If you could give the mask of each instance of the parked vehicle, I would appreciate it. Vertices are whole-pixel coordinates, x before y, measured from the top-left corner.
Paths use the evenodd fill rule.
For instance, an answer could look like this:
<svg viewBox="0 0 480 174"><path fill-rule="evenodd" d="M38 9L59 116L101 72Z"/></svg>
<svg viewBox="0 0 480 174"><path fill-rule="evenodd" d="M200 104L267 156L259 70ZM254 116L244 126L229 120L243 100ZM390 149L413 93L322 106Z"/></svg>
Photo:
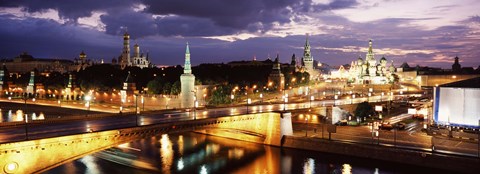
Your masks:
<svg viewBox="0 0 480 174"><path fill-rule="evenodd" d="M395 124L396 128L399 130L404 130L406 128L406 124L402 122L399 122Z"/></svg>
<svg viewBox="0 0 480 174"><path fill-rule="evenodd" d="M383 122L379 127L381 128L379 129L388 130L389 130L393 129L393 125L391 124L389 123L391 122Z"/></svg>
<svg viewBox="0 0 480 174"><path fill-rule="evenodd" d="M341 120L336 123L335 124L335 125L340 126L344 126L348 125L348 121L346 120Z"/></svg>

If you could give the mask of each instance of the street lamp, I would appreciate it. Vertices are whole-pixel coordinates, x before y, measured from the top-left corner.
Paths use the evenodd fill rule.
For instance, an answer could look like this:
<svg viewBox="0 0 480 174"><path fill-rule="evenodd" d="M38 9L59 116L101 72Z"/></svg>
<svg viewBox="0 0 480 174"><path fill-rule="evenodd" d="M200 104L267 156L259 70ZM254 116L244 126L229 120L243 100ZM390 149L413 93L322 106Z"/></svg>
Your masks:
<svg viewBox="0 0 480 174"><path fill-rule="evenodd" d="M121 99L121 105L119 109L120 110L120 114L122 114L123 110L123 103L126 101L123 99Z"/></svg>
<svg viewBox="0 0 480 174"><path fill-rule="evenodd" d="M261 102L262 104L263 102L263 93L260 93L259 98L260 96Z"/></svg>
<svg viewBox="0 0 480 174"><path fill-rule="evenodd" d="M195 100L194 105L194 120L196 120L196 110L198 106L198 102L199 101Z"/></svg>
<svg viewBox="0 0 480 174"><path fill-rule="evenodd" d="M23 115L25 116L25 139L28 140L29 139L28 136L28 114Z"/></svg>
<svg viewBox="0 0 480 174"><path fill-rule="evenodd" d="M203 94L203 102L205 106L206 104L206 95L208 94Z"/></svg>
<svg viewBox="0 0 480 174"><path fill-rule="evenodd" d="M334 97L334 101L333 106L335 106L336 102L337 98L338 100L338 95L335 95Z"/></svg>
<svg viewBox="0 0 480 174"><path fill-rule="evenodd" d="M135 106L135 113L138 114L139 114L140 110L139 112L138 105L138 94L134 94Z"/></svg>
<svg viewBox="0 0 480 174"><path fill-rule="evenodd" d="M308 116L306 116L305 121L306 128L305 129L305 137L307 137L308 127Z"/></svg>
<svg viewBox="0 0 480 174"><path fill-rule="evenodd" d="M248 107L251 103L251 99L249 97L247 100L247 115L249 112Z"/></svg>
<svg viewBox="0 0 480 174"><path fill-rule="evenodd" d="M142 110L143 111L144 111L145 101L144 102L144 97L142 94L141 98Z"/></svg>
<svg viewBox="0 0 480 174"><path fill-rule="evenodd" d="M314 100L314 96L312 96L314 95L310 96L310 109L312 106L312 101Z"/></svg>
<svg viewBox="0 0 480 174"><path fill-rule="evenodd" d="M371 95L371 91L370 93L369 91L367 101L370 102L369 98L370 98L372 94Z"/></svg>
<svg viewBox="0 0 480 174"><path fill-rule="evenodd" d="M87 108L87 112L86 117L88 117L90 108L90 100L93 98L89 95L87 95L86 94L85 99L87 102L86 104L88 109Z"/></svg>

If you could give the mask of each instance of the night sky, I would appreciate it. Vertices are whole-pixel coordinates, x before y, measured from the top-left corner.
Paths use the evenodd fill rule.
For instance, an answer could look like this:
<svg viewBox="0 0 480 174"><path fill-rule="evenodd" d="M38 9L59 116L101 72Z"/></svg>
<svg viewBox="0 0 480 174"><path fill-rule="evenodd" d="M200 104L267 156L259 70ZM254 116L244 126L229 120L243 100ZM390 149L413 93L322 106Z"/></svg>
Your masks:
<svg viewBox="0 0 480 174"><path fill-rule="evenodd" d="M348 64L360 56L365 57L369 39L373 40L374 51L378 60L383 55L397 65L407 61L411 66L417 65L450 68L455 56L460 57L462 66L478 67L480 63L480 1L476 0L131 0L81 0L0 0L0 58L12 58L25 51L38 58L51 58L74 59L83 50L87 53L88 58L104 60L110 62L113 57L118 57L121 52L124 32L128 31L132 38L131 45L138 43L143 52L148 52L153 63L159 65L172 65L183 64L185 44L188 40L190 45L192 64L228 62L234 60L251 60L255 55L258 60L265 60L269 54L272 58L278 53L282 62L289 62L293 53L301 58L306 33L310 34L310 39L314 60L332 65Z"/></svg>

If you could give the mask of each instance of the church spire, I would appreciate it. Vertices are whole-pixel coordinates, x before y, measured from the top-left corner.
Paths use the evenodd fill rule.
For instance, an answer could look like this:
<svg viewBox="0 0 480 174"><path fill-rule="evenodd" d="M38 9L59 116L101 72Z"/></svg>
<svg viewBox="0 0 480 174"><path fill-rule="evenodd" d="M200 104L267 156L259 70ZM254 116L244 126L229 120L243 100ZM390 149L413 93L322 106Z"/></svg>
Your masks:
<svg viewBox="0 0 480 174"><path fill-rule="evenodd" d="M189 44L187 41L186 45L185 58L184 70L184 74L191 74L191 70L190 57Z"/></svg>
<svg viewBox="0 0 480 174"><path fill-rule="evenodd" d="M306 37L305 47L308 47L309 49L310 45L308 39L309 34L307 32Z"/></svg>
<svg viewBox="0 0 480 174"><path fill-rule="evenodd" d="M304 61L313 61L312 57L311 56L310 43L309 45L308 36L309 36L307 33L306 38L304 49L304 53L303 57Z"/></svg>
<svg viewBox="0 0 480 174"><path fill-rule="evenodd" d="M372 40L369 40L369 46L368 53L371 54L373 53L372 42Z"/></svg>

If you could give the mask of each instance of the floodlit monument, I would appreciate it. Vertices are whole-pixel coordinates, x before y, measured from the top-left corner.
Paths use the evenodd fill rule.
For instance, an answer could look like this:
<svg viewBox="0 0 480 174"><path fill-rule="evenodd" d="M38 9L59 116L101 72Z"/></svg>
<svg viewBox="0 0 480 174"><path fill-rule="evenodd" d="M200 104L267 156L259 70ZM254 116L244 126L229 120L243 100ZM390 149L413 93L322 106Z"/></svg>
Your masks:
<svg viewBox="0 0 480 174"><path fill-rule="evenodd" d="M190 108L194 107L195 97L194 85L195 81L195 77L192 73L190 61L190 58L189 45L187 41L185 56L184 72L185 73L180 76L181 88L181 108Z"/></svg>
<svg viewBox="0 0 480 174"><path fill-rule="evenodd" d="M145 56L144 54L140 52L140 48L138 44L134 44L134 52L133 57L131 57L130 52L130 35L126 32L123 37L124 39L123 48L121 56L119 57L119 61L118 61L122 69L123 69L128 66L133 66L141 68L147 68L152 66L149 60L148 53Z"/></svg>
<svg viewBox="0 0 480 174"><path fill-rule="evenodd" d="M0 91L1 93L4 89L8 89L9 88L5 88L6 84L6 80L4 79L6 79L5 74L6 69L5 65L4 65L0 67Z"/></svg>
<svg viewBox="0 0 480 174"><path fill-rule="evenodd" d="M281 73L280 65L279 60L279 56L277 53L277 57L275 59L272 69L272 71L269 76L268 79L269 87L271 83L272 86L273 84L273 87L279 90L283 90L285 85L284 78L284 74Z"/></svg>
<svg viewBox="0 0 480 174"><path fill-rule="evenodd" d="M26 89L26 93L29 94L35 94L35 86L34 82L35 72L33 71L31 71L30 79L28 85Z"/></svg>
<svg viewBox="0 0 480 174"><path fill-rule="evenodd" d="M308 35L307 35L305 43L303 56L302 61L303 66L306 72L307 71L309 73L311 78L314 77L314 73L315 75L316 73L313 67L313 56L311 54L311 48L308 39Z"/></svg>
<svg viewBox="0 0 480 174"><path fill-rule="evenodd" d="M372 42L370 39L369 43L369 47L366 56L365 61L363 58L359 57L357 61L352 61L351 66L348 72L347 76L349 81L356 84L386 84L392 82L394 79L393 75L395 72L395 68L392 61L390 66L387 65L387 59L383 56L378 63L374 55L372 46Z"/></svg>

